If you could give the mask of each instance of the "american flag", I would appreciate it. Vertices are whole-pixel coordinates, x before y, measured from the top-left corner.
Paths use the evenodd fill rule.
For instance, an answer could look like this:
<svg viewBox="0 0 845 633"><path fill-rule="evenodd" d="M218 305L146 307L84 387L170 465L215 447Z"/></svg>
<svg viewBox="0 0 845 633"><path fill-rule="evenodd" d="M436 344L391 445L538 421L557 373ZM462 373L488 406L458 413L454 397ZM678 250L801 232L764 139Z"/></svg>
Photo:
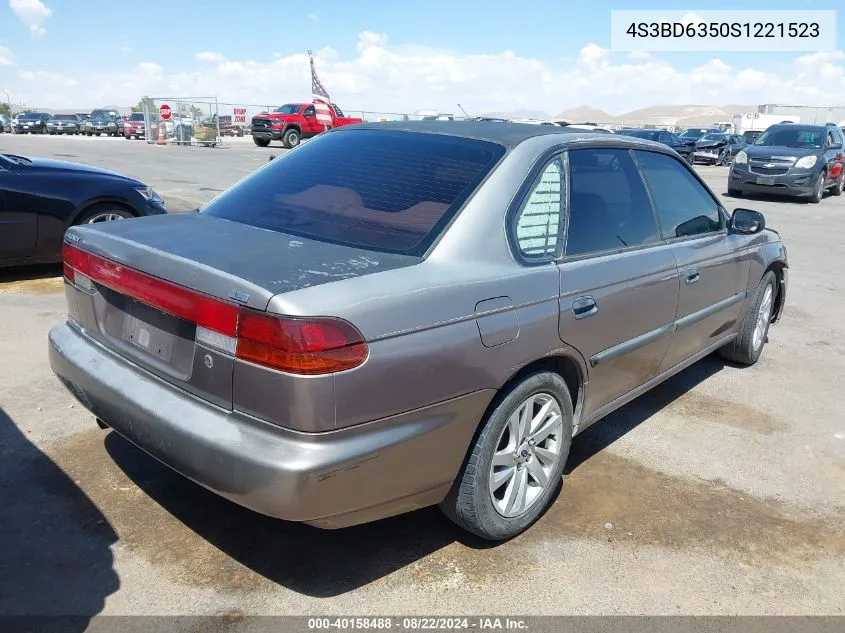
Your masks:
<svg viewBox="0 0 845 633"><path fill-rule="evenodd" d="M320 81L317 75L311 49L307 51L310 63L312 86L312 94L315 99L319 99L327 103L331 101L330 97L326 90Z"/></svg>
<svg viewBox="0 0 845 633"><path fill-rule="evenodd" d="M326 90L320 81L317 75L311 50L308 50L310 64L312 83L312 91L313 101L315 108L317 120L323 124L327 128L331 126L332 122L330 107L331 100Z"/></svg>

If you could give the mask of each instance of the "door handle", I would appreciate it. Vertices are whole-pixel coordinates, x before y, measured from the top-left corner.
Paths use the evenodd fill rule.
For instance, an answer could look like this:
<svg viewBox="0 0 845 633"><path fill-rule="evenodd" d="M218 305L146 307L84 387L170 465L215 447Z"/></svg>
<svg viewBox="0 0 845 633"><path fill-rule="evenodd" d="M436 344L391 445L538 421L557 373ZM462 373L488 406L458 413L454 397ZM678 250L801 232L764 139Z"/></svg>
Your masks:
<svg viewBox="0 0 845 633"><path fill-rule="evenodd" d="M684 271L685 280L687 284L692 284L697 282L700 278L700 274L698 268L689 268Z"/></svg>
<svg viewBox="0 0 845 633"><path fill-rule="evenodd" d="M585 318L597 313L598 309L596 300L593 297L587 296L575 298L571 304L574 317L576 320Z"/></svg>

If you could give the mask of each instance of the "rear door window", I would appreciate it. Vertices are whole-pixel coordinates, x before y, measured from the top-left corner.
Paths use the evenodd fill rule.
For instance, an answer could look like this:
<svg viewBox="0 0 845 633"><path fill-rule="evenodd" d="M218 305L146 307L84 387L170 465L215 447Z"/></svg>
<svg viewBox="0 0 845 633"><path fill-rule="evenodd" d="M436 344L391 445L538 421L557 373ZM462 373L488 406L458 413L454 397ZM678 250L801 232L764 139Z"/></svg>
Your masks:
<svg viewBox="0 0 845 633"><path fill-rule="evenodd" d="M723 225L718 203L683 163L670 156L661 153L638 150L635 153L654 202L661 225L664 238L686 237L719 231Z"/></svg>
<svg viewBox="0 0 845 633"><path fill-rule="evenodd" d="M379 251L422 255L442 232L461 206L506 152L503 146L489 142L443 135L382 130L351 130L329 133L306 143L270 163L215 199L201 210L206 214L294 235Z"/></svg>
<svg viewBox="0 0 845 633"><path fill-rule="evenodd" d="M570 194L565 252L567 256L578 256L622 249L656 243L660 240L656 220L643 181L628 151L620 149L580 149L569 151L570 181Z"/></svg>

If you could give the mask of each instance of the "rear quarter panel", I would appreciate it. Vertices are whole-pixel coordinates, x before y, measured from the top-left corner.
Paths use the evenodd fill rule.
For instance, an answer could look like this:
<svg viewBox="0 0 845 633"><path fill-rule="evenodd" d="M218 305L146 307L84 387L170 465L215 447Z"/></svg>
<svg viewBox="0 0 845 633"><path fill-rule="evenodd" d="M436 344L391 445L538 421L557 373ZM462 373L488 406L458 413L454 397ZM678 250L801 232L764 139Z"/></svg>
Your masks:
<svg viewBox="0 0 845 633"><path fill-rule="evenodd" d="M550 141L532 139L516 147L474 195L424 261L416 265L276 295L267 306L270 312L294 315L333 315L347 320L360 329L371 350L367 361L356 369L334 375L337 428L354 425L444 401L479 390L497 390L527 364L553 354L578 355L558 337L559 271L554 263L526 267L516 262L510 251L505 230L506 211L539 154L533 145ZM490 311L476 313L478 304L492 299ZM585 377L583 359L577 357ZM480 328L488 335L483 343Z"/></svg>

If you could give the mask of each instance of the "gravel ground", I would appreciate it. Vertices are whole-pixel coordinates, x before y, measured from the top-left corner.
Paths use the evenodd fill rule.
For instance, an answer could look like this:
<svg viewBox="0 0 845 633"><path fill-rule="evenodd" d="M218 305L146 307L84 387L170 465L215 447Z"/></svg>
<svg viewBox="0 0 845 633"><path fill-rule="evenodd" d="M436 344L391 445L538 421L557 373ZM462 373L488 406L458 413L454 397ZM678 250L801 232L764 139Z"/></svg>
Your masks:
<svg viewBox="0 0 845 633"><path fill-rule="evenodd" d="M66 316L59 268L0 269L0 321L4 329L0 369L0 567L0 613L15 614L520 614L842 614L845 607L845 500L844 300L841 292L845 241L845 198L828 197L820 205L774 200L724 199L729 210L742 205L762 211L788 244L791 267L787 310L757 366L741 370L707 358L576 437L562 493L545 517L526 534L494 548L466 536L431 509L333 533L266 518L229 503L178 476L113 433L102 432L52 375L46 357L46 331ZM256 148L247 137L217 148L159 147L122 139L2 136L0 150L102 165L138 178L161 191L173 211L195 208L281 152L281 147ZM698 167L715 192L725 195L726 168Z"/></svg>

